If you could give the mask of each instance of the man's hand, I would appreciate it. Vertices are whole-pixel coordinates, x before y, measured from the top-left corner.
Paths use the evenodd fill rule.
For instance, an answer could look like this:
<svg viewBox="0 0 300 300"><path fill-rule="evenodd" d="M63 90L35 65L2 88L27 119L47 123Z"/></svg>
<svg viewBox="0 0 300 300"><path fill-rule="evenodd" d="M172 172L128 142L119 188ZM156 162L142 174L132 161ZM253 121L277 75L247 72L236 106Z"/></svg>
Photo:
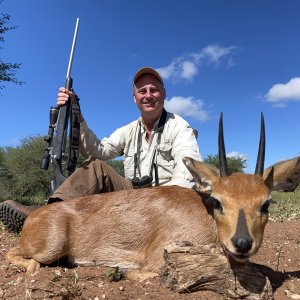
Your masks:
<svg viewBox="0 0 300 300"><path fill-rule="evenodd" d="M69 99L69 95L73 94L72 93L72 92L65 89L65 87L60 87L59 90L57 100L57 106L59 107L65 105L66 103Z"/></svg>

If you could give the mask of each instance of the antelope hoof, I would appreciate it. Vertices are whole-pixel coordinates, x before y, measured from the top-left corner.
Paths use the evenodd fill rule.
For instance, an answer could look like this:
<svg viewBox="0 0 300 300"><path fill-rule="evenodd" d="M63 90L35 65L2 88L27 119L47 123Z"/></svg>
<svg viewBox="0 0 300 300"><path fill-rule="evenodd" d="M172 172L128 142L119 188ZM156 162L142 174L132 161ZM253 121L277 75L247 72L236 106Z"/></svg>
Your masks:
<svg viewBox="0 0 300 300"><path fill-rule="evenodd" d="M26 274L32 276L36 275L38 272L40 267L40 263L33 259L31 259L27 267L27 269Z"/></svg>

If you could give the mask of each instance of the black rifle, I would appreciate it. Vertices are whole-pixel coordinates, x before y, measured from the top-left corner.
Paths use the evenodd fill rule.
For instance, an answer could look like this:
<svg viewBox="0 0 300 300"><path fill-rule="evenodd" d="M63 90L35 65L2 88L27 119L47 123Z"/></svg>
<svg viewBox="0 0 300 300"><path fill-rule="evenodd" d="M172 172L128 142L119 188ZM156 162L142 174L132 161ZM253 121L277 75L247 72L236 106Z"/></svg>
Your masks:
<svg viewBox="0 0 300 300"><path fill-rule="evenodd" d="M64 105L60 107L50 107L50 122L48 134L44 139L46 143L44 154L40 166L43 169L48 169L50 158L54 171L54 177L51 183L51 190L50 194L53 194L54 192L76 168L77 160L79 153L79 135L80 113L79 100L76 95L71 95L69 101ZM71 51L65 83L65 88L70 91L73 91L73 80L70 76L76 42L79 23L79 18L77 18ZM62 168L63 158L66 146L68 123L70 123L69 134L69 144L68 167L67 166L68 176L64 175ZM53 147L52 146L54 131L56 132Z"/></svg>

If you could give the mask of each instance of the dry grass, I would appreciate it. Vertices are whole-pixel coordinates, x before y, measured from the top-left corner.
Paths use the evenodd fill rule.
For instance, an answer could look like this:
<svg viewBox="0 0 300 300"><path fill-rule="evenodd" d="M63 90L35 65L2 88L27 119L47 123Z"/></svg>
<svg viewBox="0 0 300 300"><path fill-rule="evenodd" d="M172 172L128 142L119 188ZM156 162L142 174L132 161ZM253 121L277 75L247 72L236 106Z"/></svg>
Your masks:
<svg viewBox="0 0 300 300"><path fill-rule="evenodd" d="M285 193L281 192L273 192L272 194L275 202L272 206L271 204L270 213L270 217L274 220L279 222L284 220L285 219L300 219L300 187L298 187L295 192L289 192Z"/></svg>

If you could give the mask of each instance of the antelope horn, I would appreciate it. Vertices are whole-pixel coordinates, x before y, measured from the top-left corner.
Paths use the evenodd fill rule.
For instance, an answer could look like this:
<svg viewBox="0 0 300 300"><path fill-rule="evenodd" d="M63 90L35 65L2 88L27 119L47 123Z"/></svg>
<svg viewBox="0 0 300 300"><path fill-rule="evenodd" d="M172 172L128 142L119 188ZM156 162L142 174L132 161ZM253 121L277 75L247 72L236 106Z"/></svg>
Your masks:
<svg viewBox="0 0 300 300"><path fill-rule="evenodd" d="M261 114L261 122L260 139L258 153L257 161L256 165L255 174L256 175L262 176L264 171L265 150L265 131L264 116L262 112Z"/></svg>
<svg viewBox="0 0 300 300"><path fill-rule="evenodd" d="M220 168L220 176L227 176L228 174L227 162L226 155L225 147L224 143L223 124L223 115L221 112L220 116L219 125L218 147L218 152Z"/></svg>

